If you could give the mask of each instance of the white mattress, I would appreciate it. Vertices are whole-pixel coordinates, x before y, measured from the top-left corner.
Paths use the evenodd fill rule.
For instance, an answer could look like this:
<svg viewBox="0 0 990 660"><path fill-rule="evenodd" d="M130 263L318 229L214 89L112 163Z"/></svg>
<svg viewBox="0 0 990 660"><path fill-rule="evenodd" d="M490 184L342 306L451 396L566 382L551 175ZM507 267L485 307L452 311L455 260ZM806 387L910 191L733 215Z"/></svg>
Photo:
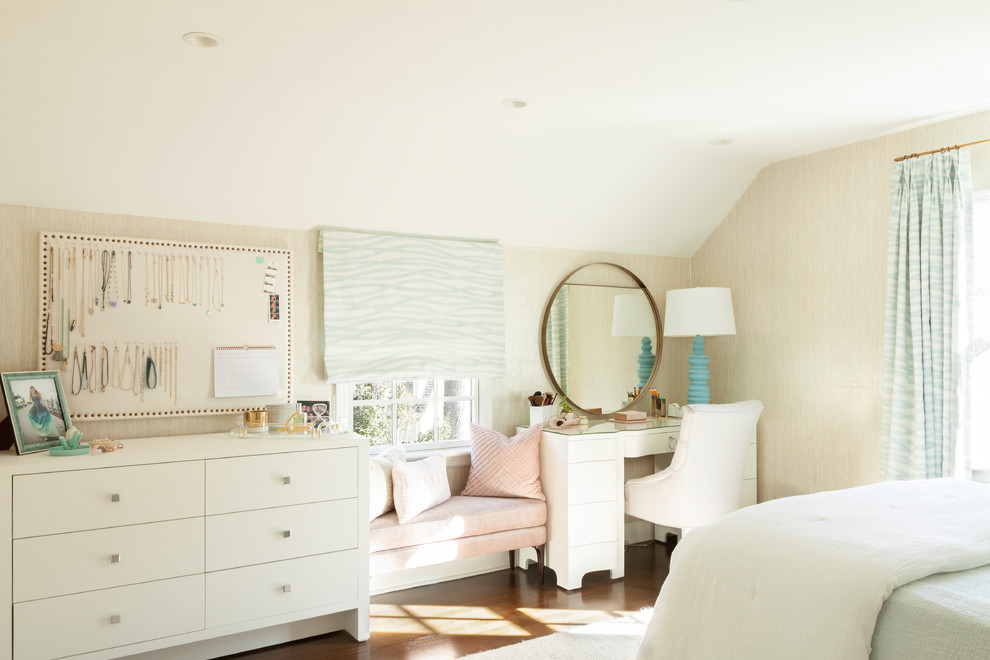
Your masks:
<svg viewBox="0 0 990 660"><path fill-rule="evenodd" d="M877 660L904 660L914 658L940 658L955 660L986 660L990 655L990 565L968 570L933 575L897 588L886 601L879 614L872 644L873 648L870 658Z"/></svg>

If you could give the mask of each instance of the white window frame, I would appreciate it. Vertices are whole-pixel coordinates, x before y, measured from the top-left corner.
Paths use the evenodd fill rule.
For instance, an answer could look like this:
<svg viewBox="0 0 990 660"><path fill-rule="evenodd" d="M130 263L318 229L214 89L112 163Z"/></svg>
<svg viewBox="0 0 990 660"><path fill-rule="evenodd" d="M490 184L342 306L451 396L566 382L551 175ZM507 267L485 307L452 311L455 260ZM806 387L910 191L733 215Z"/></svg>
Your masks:
<svg viewBox="0 0 990 660"><path fill-rule="evenodd" d="M492 426L492 378L475 378L473 387L475 393L472 399L472 416L476 424L488 427ZM397 444L403 444L407 453L434 452L438 450L470 446L470 437L447 441L425 443L398 443L396 434L394 407L393 409L392 445L369 446L370 453L375 454ZM335 388L336 416L341 419L348 429L354 429L353 422L353 391L355 383L338 383ZM385 403L416 403L417 399L397 399L391 398L362 402L358 405L373 405L378 402ZM435 414L442 409L443 397L439 396L438 387L434 387L433 401ZM421 376L421 377L392 381L394 394L394 383L412 380L446 380L442 377Z"/></svg>

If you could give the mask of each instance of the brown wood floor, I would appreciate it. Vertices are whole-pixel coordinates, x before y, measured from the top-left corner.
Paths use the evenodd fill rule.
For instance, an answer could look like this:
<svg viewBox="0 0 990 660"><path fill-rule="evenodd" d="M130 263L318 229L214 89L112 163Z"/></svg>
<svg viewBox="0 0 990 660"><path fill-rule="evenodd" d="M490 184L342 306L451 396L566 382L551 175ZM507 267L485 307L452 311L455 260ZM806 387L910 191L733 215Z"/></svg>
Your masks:
<svg viewBox="0 0 990 660"><path fill-rule="evenodd" d="M594 621L607 620L654 604L661 584L667 575L672 544L655 543L647 546L629 546L626 551L625 578L615 581L610 580L607 571L585 575L582 589L569 592L557 588L555 574L548 568L543 586L537 583L535 565L526 570L503 571L375 596L371 600L371 636L369 642L357 643L347 633L339 632L296 642L231 656L238 659L265 660L369 659L380 660L430 659L445 660L530 639Z"/></svg>

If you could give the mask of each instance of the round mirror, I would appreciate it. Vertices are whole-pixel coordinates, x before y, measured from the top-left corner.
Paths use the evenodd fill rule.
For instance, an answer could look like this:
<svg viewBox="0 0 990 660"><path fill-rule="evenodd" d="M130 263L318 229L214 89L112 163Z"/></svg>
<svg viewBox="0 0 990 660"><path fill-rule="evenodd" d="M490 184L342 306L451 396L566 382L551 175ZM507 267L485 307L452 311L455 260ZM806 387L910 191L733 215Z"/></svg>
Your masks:
<svg viewBox="0 0 990 660"><path fill-rule="evenodd" d="M543 313L541 337L541 351L544 368L551 383L573 408L583 412L607 415L631 405L628 397L640 390L637 400L647 392L659 366L662 343L661 324L655 301L641 280L626 268L610 263L593 263L571 272L553 290Z"/></svg>

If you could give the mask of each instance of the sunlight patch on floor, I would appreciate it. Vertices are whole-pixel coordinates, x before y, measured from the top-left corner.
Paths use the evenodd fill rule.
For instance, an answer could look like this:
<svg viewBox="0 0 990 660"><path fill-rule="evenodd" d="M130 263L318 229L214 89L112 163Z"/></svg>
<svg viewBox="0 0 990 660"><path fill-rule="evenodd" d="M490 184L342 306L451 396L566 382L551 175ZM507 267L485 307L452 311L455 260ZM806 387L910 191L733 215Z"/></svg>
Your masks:
<svg viewBox="0 0 990 660"><path fill-rule="evenodd" d="M518 611L551 629L557 632L572 631L590 624L610 621L623 614L619 611L615 610L602 611L604 610L520 608Z"/></svg>
<svg viewBox="0 0 990 660"><path fill-rule="evenodd" d="M518 637L530 636L528 632L503 618L489 608L483 607L423 605L372 604L370 609L371 617L371 631L381 633L420 634L436 633L446 635L507 636Z"/></svg>

